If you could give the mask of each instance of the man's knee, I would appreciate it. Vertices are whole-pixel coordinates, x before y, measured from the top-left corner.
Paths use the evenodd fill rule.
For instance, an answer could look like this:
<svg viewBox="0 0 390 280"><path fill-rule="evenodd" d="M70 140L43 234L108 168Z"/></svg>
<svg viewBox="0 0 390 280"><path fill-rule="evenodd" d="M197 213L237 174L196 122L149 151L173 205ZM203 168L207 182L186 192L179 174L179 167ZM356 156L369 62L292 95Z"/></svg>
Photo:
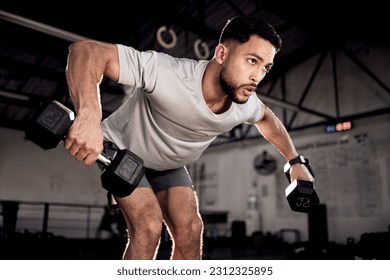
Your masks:
<svg viewBox="0 0 390 280"><path fill-rule="evenodd" d="M159 239L161 235L163 223L162 218L154 217L153 218L147 217L143 217L141 216L137 221L133 221L131 230L131 235L133 236L138 235L149 238L152 238L152 240Z"/></svg>
<svg viewBox="0 0 390 280"><path fill-rule="evenodd" d="M203 224L203 220L199 217L198 217L194 219L192 223L192 226L190 227L192 232L194 233L192 234L201 234L203 233L203 229L204 225Z"/></svg>
<svg viewBox="0 0 390 280"><path fill-rule="evenodd" d="M189 219L182 223L175 226L173 233L175 239L186 238L186 237L192 240L200 238L203 232L203 222L201 218L197 217L193 219Z"/></svg>

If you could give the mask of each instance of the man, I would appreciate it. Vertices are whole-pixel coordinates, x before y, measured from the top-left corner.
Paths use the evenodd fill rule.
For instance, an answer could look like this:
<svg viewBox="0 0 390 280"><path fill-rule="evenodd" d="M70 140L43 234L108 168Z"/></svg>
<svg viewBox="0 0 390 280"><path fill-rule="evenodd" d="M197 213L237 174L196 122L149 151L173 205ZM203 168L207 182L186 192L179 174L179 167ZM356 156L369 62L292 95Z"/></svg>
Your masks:
<svg viewBox="0 0 390 280"><path fill-rule="evenodd" d="M243 123L256 125L260 133L275 146L287 161L299 156L291 139L279 119L260 101L255 92L256 87L273 65L275 55L280 50L281 40L272 26L260 19L238 16L228 21L222 31L213 57L210 61L179 58L153 51L140 52L128 46L87 40L73 43L70 47L66 72L69 89L77 114L65 140L65 147L73 157L87 165L94 163L103 148L103 140L108 141L113 148L128 149L142 158L146 169L144 177L137 188L127 197L114 197L125 218L129 237L123 259L154 259L157 253L162 227L165 222L173 242L171 259L202 259L202 247L203 222L199 214L197 199L191 180L185 166L195 161L217 136ZM135 90L123 105L102 122L99 88L103 75L119 83L126 84ZM314 180L304 165L296 163L291 169L291 179Z"/></svg>

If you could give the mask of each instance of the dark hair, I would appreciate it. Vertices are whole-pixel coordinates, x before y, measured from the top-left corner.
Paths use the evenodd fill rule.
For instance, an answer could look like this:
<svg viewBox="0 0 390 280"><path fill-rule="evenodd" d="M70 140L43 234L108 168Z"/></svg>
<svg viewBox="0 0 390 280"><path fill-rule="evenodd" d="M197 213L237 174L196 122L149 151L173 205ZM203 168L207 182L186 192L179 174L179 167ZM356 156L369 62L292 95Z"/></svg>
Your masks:
<svg viewBox="0 0 390 280"><path fill-rule="evenodd" d="M282 41L280 37L277 33L274 27L265 21L259 18L247 16L237 16L228 20L227 22L222 30L219 40L219 44L225 42L229 40L233 40L238 42L241 44L245 43L249 40L252 35L257 35L264 39L269 41L276 49L276 53L281 49Z"/></svg>

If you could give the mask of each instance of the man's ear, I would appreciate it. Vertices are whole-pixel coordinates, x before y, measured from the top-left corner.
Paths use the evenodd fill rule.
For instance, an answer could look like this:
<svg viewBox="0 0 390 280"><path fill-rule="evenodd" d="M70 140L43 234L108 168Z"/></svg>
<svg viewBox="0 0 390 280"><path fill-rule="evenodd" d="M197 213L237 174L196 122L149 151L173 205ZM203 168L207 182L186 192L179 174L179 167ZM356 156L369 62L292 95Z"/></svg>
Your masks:
<svg viewBox="0 0 390 280"><path fill-rule="evenodd" d="M221 44L220 44L216 47L215 52L215 60L220 64L224 62L222 61L226 58L225 57L227 50L225 45Z"/></svg>

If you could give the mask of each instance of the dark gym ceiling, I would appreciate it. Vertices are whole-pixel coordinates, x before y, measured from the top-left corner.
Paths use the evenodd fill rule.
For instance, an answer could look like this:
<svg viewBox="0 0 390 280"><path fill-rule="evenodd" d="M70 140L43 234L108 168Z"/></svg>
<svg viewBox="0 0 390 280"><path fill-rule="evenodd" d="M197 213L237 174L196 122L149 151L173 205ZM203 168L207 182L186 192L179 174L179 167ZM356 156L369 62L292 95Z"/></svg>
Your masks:
<svg viewBox="0 0 390 280"><path fill-rule="evenodd" d="M384 1L313 1L209 0L147 1L112 1L91 5L74 5L67 1L57 1L38 3L41 1L2 1L0 7L0 126L20 130L25 129L27 119L32 110L43 100L56 99L71 107L64 74L68 46L70 42L80 38L89 38L117 43L129 44L143 50L153 49L182 57L197 58L194 49L194 42L198 39L207 44L210 52L207 57L207 49L199 46L200 56L211 58L221 29L228 18L241 14L261 16L275 26L283 40L283 48L276 58L274 68L262 83L276 81L294 67L325 51L337 49L348 43L357 41L389 43L389 21ZM101 85L102 100L105 117L109 115L126 96L126 90L106 78ZM161 25L173 29L178 37L174 47L168 49L161 46L156 38L156 32ZM384 103L382 107L363 112L354 112L348 117L356 118L389 113L389 104ZM382 92L389 94L389 86L362 65L355 59L356 64L374 80ZM296 103L285 103L286 107L295 107L298 112L315 113L317 108L304 109L298 98ZM323 115L323 122L344 118L339 112L336 116ZM162 32L162 39L169 44L173 39ZM282 100L268 96L268 101L283 104ZM290 123L287 129L294 129L294 125ZM310 122L300 127L313 126Z"/></svg>

